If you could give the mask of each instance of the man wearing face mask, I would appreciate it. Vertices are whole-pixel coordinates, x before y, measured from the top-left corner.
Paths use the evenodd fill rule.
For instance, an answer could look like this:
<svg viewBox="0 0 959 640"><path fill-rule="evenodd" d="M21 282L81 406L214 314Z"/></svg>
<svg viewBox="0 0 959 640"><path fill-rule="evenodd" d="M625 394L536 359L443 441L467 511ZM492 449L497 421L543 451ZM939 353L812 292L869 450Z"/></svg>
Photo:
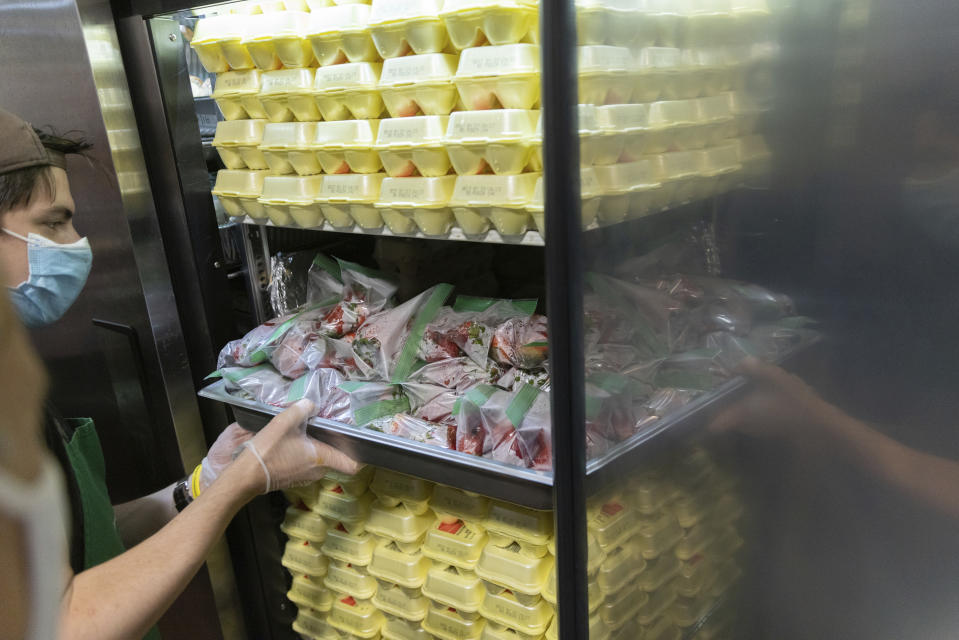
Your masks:
<svg viewBox="0 0 959 640"><path fill-rule="evenodd" d="M15 637L50 639L59 617L59 638L109 640L159 636L152 627L194 575L231 518L256 494L314 482L330 468L353 474L359 466L345 454L305 435L305 421L313 411L312 403L303 400L282 413L255 435L233 424L221 434L202 463L185 479L149 496L113 508L104 481L104 461L92 419L62 419L50 408L40 412L45 376L21 330L7 312L7 323L0 325L0 348L15 352L5 371L17 380L0 380L5 415L0 429L0 535L7 534L32 552L21 557L0 551L0 576L20 576L25 556L28 589L8 593L29 600L20 610L29 612L21 633L13 631ZM70 308L85 284L93 260L89 242L77 234L72 224L74 206L65 169L65 154L82 152L88 145L38 132L20 118L0 109L0 274L8 285L9 299L23 323L32 329L55 322ZM31 441L42 412L43 436L59 465L24 466L18 457ZM56 505L62 500L61 486L67 491L72 527L65 526ZM71 529L68 567L57 552L66 530ZM35 368L39 370L29 393L14 395ZM7 407L35 408L31 415L9 415ZM9 611L6 587L0 582L0 609ZM0 612L0 637L10 628L3 619L9 612ZM36 454L33 461L49 459L46 454Z"/></svg>

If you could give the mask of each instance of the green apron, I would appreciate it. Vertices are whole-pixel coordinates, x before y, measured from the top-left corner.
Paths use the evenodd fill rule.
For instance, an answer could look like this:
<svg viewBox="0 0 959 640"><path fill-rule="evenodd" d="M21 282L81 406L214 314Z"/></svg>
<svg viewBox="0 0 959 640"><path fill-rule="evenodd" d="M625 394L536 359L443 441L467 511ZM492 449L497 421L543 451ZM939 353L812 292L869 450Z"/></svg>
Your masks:
<svg viewBox="0 0 959 640"><path fill-rule="evenodd" d="M86 418L65 419L68 429L73 428L73 436L65 446L79 490L82 505L84 529L84 568L88 569L107 561L126 551L116 526L115 516L105 481L105 465L101 447L92 419ZM161 640L158 630L154 627L145 635L145 640Z"/></svg>

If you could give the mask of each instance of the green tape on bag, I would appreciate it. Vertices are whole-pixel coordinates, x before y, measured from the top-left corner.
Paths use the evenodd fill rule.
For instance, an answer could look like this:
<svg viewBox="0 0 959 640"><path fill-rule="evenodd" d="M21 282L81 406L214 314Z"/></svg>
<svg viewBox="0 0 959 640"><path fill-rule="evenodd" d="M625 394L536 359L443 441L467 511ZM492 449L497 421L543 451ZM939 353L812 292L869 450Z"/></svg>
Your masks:
<svg viewBox="0 0 959 640"><path fill-rule="evenodd" d="M339 384L338 388L348 393L352 393L371 383L366 381L346 381Z"/></svg>
<svg viewBox="0 0 959 640"><path fill-rule="evenodd" d="M588 382L609 393L615 395L622 393L631 382L627 377L619 374L607 372L600 372L592 375L588 378Z"/></svg>
<svg viewBox="0 0 959 640"><path fill-rule="evenodd" d="M290 403L296 402L304 397L306 388L306 379L311 374L307 373L296 379L292 382L289 391L288 390L287 402Z"/></svg>
<svg viewBox="0 0 959 640"><path fill-rule="evenodd" d="M358 272L372 278L384 279L385 281L389 277L384 273L378 270L355 263L336 258L339 273L346 269Z"/></svg>
<svg viewBox="0 0 959 640"><path fill-rule="evenodd" d="M405 381L413 370L418 350L426 327L433 319L454 288L446 283L437 285L431 293L429 299L417 313L409 335L397 359L391 381L393 383L399 383Z"/></svg>
<svg viewBox="0 0 959 640"><path fill-rule="evenodd" d="M304 314L326 306L330 306L335 304L340 301L340 296L332 296L322 301L309 305L278 326L262 344L267 345L271 344L277 340ZM258 364L269 358L269 354L261 347L250 354L249 359L252 364Z"/></svg>
<svg viewBox="0 0 959 640"><path fill-rule="evenodd" d="M223 377L236 385L242 380L258 372L272 369L271 365L267 364L262 364L260 365L248 368L244 368L237 371L227 371L221 370Z"/></svg>
<svg viewBox="0 0 959 640"><path fill-rule="evenodd" d="M206 380L222 378L223 376L222 372L219 370L215 370L215 371L205 377L204 380Z"/></svg>
<svg viewBox="0 0 959 640"><path fill-rule="evenodd" d="M317 266L331 275L338 281L342 283L342 278L340 266L338 262L321 253L317 253L313 261L313 265Z"/></svg>
<svg viewBox="0 0 959 640"><path fill-rule="evenodd" d="M602 409L604 399L599 397L587 395L585 401L585 412L587 420L592 420L597 417Z"/></svg>
<svg viewBox="0 0 959 640"><path fill-rule="evenodd" d="M514 426L518 428L522 423L526 415L541 392L539 388L524 383L523 387L517 393L506 409L506 416Z"/></svg>
<svg viewBox="0 0 959 640"><path fill-rule="evenodd" d="M464 400L478 407L482 407L494 393L500 389L492 385L482 384L473 388L463 396L456 399L453 406L452 415L454 416L458 415L461 404Z"/></svg>
<svg viewBox="0 0 959 640"><path fill-rule="evenodd" d="M401 413L406 413L410 411L410 406L409 399L404 396L400 398L379 401L363 407L354 411L354 420L358 426L362 426L376 419Z"/></svg>
<svg viewBox="0 0 959 640"><path fill-rule="evenodd" d="M517 299L519 300L487 298L470 296L458 296L454 302L453 306L453 310L457 312L483 312L499 302L504 302L508 303L518 311L526 315L531 315L535 312L538 301L537 299Z"/></svg>

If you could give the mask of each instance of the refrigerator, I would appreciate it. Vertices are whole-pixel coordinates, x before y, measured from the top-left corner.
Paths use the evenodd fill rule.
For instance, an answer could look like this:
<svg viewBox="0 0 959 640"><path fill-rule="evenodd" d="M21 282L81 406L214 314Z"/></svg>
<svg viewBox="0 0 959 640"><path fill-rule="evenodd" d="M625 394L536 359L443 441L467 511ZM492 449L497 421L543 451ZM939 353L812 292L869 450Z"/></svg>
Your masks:
<svg viewBox="0 0 959 640"><path fill-rule="evenodd" d="M3 102L94 136L106 177L72 179L98 214L88 233L109 257L68 321L83 337L69 342L62 324L39 339L70 410L107 415L100 436L121 451L110 487L119 492L161 486L191 466L230 419L260 429L317 368L287 372L276 356L266 365L220 349L279 315L284 332L318 311L303 305L322 256L341 259L336 276L391 282L397 343L378 342L366 368L335 367L340 407L309 422L310 433L370 465L364 475L258 499L237 518L203 591L210 637L293 638L947 638L957 627L954 389L957 133L955 8L938 2L732 0L402 1L360 4L299 0L202 5L177 0L128 0L121 2L31 3L1 10L24 27L1 39L10 86L32 87ZM448 410L434 417L416 400L415 385L452 359L471 371L468 385L439 384ZM443 317L491 331L472 370L469 341L438 357L428 350L457 336ZM114 389L77 389L75 368L105 358ZM490 321L476 298L521 301L522 313ZM59 102L65 76L78 88L76 105ZM441 301L398 314L424 290ZM379 392L373 420L361 389ZM51 33L71 33L54 48L40 45ZM325 329L308 344L343 338Z"/></svg>

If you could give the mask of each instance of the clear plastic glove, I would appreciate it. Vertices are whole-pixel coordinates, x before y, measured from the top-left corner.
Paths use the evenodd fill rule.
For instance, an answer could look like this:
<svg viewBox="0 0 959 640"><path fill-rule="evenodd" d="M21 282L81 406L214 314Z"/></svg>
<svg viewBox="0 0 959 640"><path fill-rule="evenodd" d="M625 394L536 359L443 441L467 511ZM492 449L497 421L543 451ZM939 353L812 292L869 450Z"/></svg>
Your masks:
<svg viewBox="0 0 959 640"><path fill-rule="evenodd" d="M257 459L265 475L264 493L313 483L323 477L329 469L352 475L356 473L362 466L344 453L307 435L306 430L306 421L313 414L314 405L310 400L304 399L297 402L273 419L251 439L243 444Z"/></svg>
<svg viewBox="0 0 959 640"><path fill-rule="evenodd" d="M233 460L237 451L247 441L256 434L241 427L236 423L232 423L217 438L202 461L198 482L200 493L207 489Z"/></svg>

